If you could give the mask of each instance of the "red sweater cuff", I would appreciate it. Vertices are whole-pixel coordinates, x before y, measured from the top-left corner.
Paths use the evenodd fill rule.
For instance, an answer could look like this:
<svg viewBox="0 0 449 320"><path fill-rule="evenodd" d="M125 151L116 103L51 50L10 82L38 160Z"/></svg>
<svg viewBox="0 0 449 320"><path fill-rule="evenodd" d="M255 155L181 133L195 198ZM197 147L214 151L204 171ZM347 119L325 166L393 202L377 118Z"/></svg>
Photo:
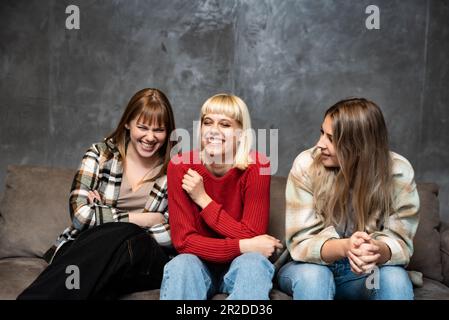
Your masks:
<svg viewBox="0 0 449 320"><path fill-rule="evenodd" d="M205 221L209 220L210 221L216 220L216 217L222 206L215 201L213 199L200 213ZM236 257L240 255L241 255L241 253L239 243L240 239L233 239L227 238L230 244L230 247L232 256Z"/></svg>
<svg viewBox="0 0 449 320"><path fill-rule="evenodd" d="M205 215L213 214L215 215L220 209L221 207L222 206L213 200L199 213L204 216Z"/></svg>
<svg viewBox="0 0 449 320"><path fill-rule="evenodd" d="M237 257L241 255L241 253L239 243L240 239L229 239L229 240L231 243L233 252L233 256Z"/></svg>

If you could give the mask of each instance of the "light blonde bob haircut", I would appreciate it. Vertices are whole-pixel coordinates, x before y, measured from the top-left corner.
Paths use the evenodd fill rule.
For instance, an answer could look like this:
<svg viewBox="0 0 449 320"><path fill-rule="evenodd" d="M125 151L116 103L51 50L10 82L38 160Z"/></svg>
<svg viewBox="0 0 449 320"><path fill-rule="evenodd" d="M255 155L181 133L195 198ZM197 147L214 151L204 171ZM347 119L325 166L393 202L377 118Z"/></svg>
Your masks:
<svg viewBox="0 0 449 320"><path fill-rule="evenodd" d="M201 109L200 116L200 126L198 132L198 136L201 146L201 128L204 118L208 114L222 114L235 120L240 126L241 132L239 136L237 148L233 163L233 167L243 170L247 168L249 164L253 162L250 156L250 153L253 141L250 115L247 106L243 100L234 95L224 93L220 93L213 96L206 100Z"/></svg>

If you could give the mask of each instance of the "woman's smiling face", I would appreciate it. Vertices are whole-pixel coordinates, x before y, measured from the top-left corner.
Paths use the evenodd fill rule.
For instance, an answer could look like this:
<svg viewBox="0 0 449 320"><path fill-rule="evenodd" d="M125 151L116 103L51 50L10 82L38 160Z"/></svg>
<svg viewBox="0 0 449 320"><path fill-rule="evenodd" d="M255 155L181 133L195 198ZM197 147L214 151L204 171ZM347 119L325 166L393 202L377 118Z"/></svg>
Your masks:
<svg viewBox="0 0 449 320"><path fill-rule="evenodd" d="M209 156L230 159L234 159L241 126L237 121L223 114L210 113L203 116L201 126L201 146L203 151Z"/></svg>
<svg viewBox="0 0 449 320"><path fill-rule="evenodd" d="M136 118L129 123L126 127L130 130L130 144L131 146L139 157L149 159L153 157L164 144L166 142L167 134L165 127L154 122L151 124L141 122Z"/></svg>
<svg viewBox="0 0 449 320"><path fill-rule="evenodd" d="M326 116L321 127L321 133L320 138L315 146L320 149L321 153L320 157L322 164L326 167L339 167L339 163L336 152L334 144L333 135L332 120L330 116Z"/></svg>

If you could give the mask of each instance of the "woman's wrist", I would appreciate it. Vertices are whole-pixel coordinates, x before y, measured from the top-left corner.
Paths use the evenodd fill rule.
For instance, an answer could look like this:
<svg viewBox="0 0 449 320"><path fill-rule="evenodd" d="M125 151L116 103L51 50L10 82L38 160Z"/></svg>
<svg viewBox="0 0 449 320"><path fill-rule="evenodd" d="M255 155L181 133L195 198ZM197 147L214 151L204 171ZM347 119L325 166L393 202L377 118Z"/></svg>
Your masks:
<svg viewBox="0 0 449 320"><path fill-rule="evenodd" d="M341 242L341 252L342 258L344 258L348 256L348 252L350 249L350 240L349 238L345 238L340 240Z"/></svg>
<svg viewBox="0 0 449 320"><path fill-rule="evenodd" d="M138 225L143 228L149 228L157 224L160 224L165 222L165 220L162 214L158 212L129 212L128 217L129 222Z"/></svg>
<svg viewBox="0 0 449 320"><path fill-rule="evenodd" d="M326 262L331 263L338 260L342 259L346 257L350 247L349 239L337 239L333 238L326 241L321 248L321 259Z"/></svg>
<svg viewBox="0 0 449 320"><path fill-rule="evenodd" d="M380 258L378 259L377 264L380 265L384 264L390 260L391 258L391 250L389 246L384 242L379 240L372 240L375 245L379 247L379 249L378 253L380 254Z"/></svg>
<svg viewBox="0 0 449 320"><path fill-rule="evenodd" d="M209 205L212 200L207 194L203 194L198 200L197 204L203 209Z"/></svg>
<svg viewBox="0 0 449 320"><path fill-rule="evenodd" d="M239 240L239 247L240 251L242 254L248 252L248 243L249 239L243 239Z"/></svg>

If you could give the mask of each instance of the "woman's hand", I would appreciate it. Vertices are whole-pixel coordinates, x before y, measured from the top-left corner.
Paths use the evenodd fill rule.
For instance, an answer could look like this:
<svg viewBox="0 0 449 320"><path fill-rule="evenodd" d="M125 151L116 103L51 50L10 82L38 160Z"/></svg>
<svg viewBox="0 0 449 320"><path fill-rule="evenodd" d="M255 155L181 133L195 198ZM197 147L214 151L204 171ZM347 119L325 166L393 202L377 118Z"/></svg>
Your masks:
<svg viewBox="0 0 449 320"><path fill-rule="evenodd" d="M128 217L129 222L137 225L143 228L150 228L154 226L154 225L161 224L165 222L165 218L162 213L158 212L129 212Z"/></svg>
<svg viewBox="0 0 449 320"><path fill-rule="evenodd" d="M354 233L353 233L351 237L349 239L349 248L347 249L351 250L355 248L357 248L364 243L367 242L371 241L371 237L365 232L361 232L359 231Z"/></svg>
<svg viewBox="0 0 449 320"><path fill-rule="evenodd" d="M366 244L363 244L361 247L366 245L372 247L367 251L370 253L363 255L356 255L353 250L348 251L348 256L351 267L352 272L359 274L366 273L368 272L377 265L381 256L378 250L378 247L370 243Z"/></svg>
<svg viewBox="0 0 449 320"><path fill-rule="evenodd" d="M276 249L282 249L283 247L281 241L269 235L266 234L247 239L243 239L239 241L239 244L241 253L256 252L260 253L268 258L273 254Z"/></svg>
<svg viewBox="0 0 449 320"><path fill-rule="evenodd" d="M188 194L193 201L203 209L213 200L205 192L203 180L202 176L195 171L196 170L189 169L183 178L182 183L182 187Z"/></svg>
<svg viewBox="0 0 449 320"><path fill-rule="evenodd" d="M137 225L143 228L150 228L155 225L165 223L165 218L163 214L159 212L129 212L128 217L129 222ZM95 202L102 203L101 197L97 190L89 191L88 196L88 201L90 205Z"/></svg>
<svg viewBox="0 0 449 320"><path fill-rule="evenodd" d="M88 196L88 200L89 204L93 204L97 199L97 203L102 203L102 200L100 195L97 190L93 190L95 191L89 191Z"/></svg>
<svg viewBox="0 0 449 320"><path fill-rule="evenodd" d="M356 274L360 274L368 272L378 263L381 256L379 251L380 249L366 232L356 232L349 238L349 249L347 252L347 256L349 260L351 267L352 272Z"/></svg>

